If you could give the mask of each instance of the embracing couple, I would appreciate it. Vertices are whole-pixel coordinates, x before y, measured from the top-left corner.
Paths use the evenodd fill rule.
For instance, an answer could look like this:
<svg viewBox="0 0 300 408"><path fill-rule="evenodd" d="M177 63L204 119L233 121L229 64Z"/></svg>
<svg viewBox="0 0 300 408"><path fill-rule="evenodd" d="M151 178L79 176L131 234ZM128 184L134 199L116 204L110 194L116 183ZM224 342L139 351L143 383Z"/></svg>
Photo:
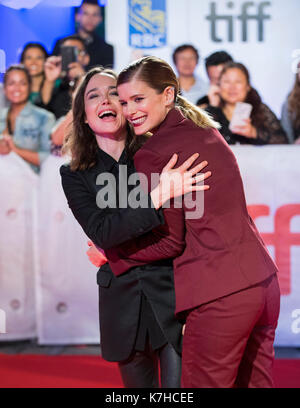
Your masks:
<svg viewBox="0 0 300 408"><path fill-rule="evenodd" d="M70 209L90 240L89 256L93 263L101 267L98 273L101 346L103 359L117 361L125 387L207 388L254 387L264 388L273 386L272 370L274 359L273 345L279 312L280 295L276 268L247 210L243 186L238 166L232 151L218 131L218 125L203 111L180 96L176 75L166 62L155 57L145 57L132 63L117 76L113 71L99 67L90 70L79 85L74 96L72 110L73 122L63 150L71 156L70 163L61 167L62 184ZM148 183L139 183L138 198L149 205L120 205L120 166L126 166L126 178L139 172ZM97 178L103 173L110 173L116 190L116 205L99 204L100 193L108 184L97 182ZM196 217L189 217L201 200L203 208ZM186 200L177 200L183 195L189 195L195 208L186 204ZM161 174L155 185L151 184L151 174ZM137 186L127 182L126 186L128 195Z"/></svg>

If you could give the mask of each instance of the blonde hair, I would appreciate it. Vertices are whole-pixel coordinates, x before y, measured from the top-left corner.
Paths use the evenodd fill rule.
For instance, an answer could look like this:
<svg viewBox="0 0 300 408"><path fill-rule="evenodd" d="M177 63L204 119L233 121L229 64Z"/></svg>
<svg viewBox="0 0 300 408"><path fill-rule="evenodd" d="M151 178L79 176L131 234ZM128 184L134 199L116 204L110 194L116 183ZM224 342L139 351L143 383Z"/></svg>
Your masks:
<svg viewBox="0 0 300 408"><path fill-rule="evenodd" d="M155 90L160 94L169 86L173 87L175 96L174 104L182 113L186 118L192 120L198 127L205 128L213 128L217 129L221 126L211 118L210 115L200 108L191 103L179 94L179 84L176 76L170 65L163 60L153 56L147 56L133 62L129 66L122 70L118 77L117 86L129 82L134 78L135 78L144 82L150 87Z"/></svg>
<svg viewBox="0 0 300 408"><path fill-rule="evenodd" d="M199 107L189 102L187 99L180 95L177 95L176 100L175 106L179 108L183 115L187 118L193 121L198 127L205 128L212 128L219 129L221 125L213 119L209 114Z"/></svg>

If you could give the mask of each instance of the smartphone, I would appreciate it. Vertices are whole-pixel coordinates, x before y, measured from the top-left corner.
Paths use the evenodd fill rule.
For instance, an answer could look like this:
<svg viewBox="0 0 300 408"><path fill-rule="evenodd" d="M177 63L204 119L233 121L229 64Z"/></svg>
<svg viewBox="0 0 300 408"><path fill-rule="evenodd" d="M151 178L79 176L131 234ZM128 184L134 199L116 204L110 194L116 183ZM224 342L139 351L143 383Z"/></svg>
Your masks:
<svg viewBox="0 0 300 408"><path fill-rule="evenodd" d="M229 125L229 129L232 131L237 126L245 126L244 119L249 119L252 109L252 105L248 103L241 102L237 102L235 108L232 118Z"/></svg>
<svg viewBox="0 0 300 408"><path fill-rule="evenodd" d="M77 54L78 52L77 47L71 46L62 46L60 52L62 59L62 74L63 76L67 75L68 69L68 65L73 62L76 62L77 60Z"/></svg>

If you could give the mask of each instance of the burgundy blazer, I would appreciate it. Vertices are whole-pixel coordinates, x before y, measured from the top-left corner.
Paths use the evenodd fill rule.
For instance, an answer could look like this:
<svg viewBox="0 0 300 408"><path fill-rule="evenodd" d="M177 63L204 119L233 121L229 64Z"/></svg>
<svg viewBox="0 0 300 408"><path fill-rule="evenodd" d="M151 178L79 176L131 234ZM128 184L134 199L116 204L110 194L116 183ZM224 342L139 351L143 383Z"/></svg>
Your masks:
<svg viewBox="0 0 300 408"><path fill-rule="evenodd" d="M174 272L176 299L176 313L192 308L259 283L276 273L277 269L264 244L247 210L241 175L233 152L216 129L203 129L196 126L192 121L185 118L175 107L168 114L166 118L153 135L137 153L134 159L136 169L145 174L150 182L151 173L160 173L174 152L179 155L178 165L197 151L200 155L198 161L207 160L209 164L206 169L213 173L208 182L210 186L209 190L197 194L198 203L204 193L204 214L190 219L186 214L191 213L190 202L183 202L183 209L172 206L168 209L164 209L165 225L157 228L151 232L117 247L106 250L111 268L116 275L122 274L133 266L144 264L164 258L174 257ZM180 244L185 240L185 248ZM149 181L149 191L151 186Z"/></svg>

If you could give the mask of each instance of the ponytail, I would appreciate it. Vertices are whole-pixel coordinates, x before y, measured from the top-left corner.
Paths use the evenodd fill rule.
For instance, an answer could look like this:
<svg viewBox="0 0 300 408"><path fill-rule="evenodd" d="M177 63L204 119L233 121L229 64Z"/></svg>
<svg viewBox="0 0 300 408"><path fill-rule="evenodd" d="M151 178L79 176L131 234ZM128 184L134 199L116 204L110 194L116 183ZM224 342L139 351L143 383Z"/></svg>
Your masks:
<svg viewBox="0 0 300 408"><path fill-rule="evenodd" d="M182 114L188 119L194 122L198 127L204 128L213 128L218 129L221 127L219 123L213 120L211 116L206 112L202 109L191 103L185 98L181 95L177 95L176 102L175 106L179 108Z"/></svg>

